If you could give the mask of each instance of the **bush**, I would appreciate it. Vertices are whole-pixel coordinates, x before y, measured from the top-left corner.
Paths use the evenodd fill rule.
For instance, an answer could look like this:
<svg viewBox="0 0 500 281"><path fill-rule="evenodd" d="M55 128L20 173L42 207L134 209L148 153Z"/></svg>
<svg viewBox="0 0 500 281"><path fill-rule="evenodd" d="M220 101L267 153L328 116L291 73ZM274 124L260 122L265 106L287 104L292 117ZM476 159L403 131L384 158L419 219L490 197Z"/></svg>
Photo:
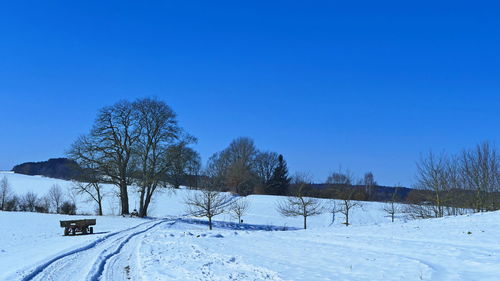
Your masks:
<svg viewBox="0 0 500 281"><path fill-rule="evenodd" d="M17 211L18 209L19 202L19 198L15 195L14 195L7 201L6 202L4 207L4 211Z"/></svg>
<svg viewBox="0 0 500 281"><path fill-rule="evenodd" d="M76 205L70 202L67 201L63 203L60 208L60 213L62 214L71 215L75 215L76 213Z"/></svg>

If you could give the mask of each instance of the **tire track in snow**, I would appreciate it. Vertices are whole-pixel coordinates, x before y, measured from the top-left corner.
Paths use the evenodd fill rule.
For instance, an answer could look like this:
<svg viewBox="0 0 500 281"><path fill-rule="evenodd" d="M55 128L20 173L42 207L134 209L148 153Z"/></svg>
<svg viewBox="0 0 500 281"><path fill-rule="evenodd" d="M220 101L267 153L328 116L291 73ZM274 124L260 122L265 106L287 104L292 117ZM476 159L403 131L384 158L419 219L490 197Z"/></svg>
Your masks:
<svg viewBox="0 0 500 281"><path fill-rule="evenodd" d="M63 271L63 275L66 267L69 267L75 271L71 273L82 273L81 271L88 267L88 263L85 263L86 259L80 256L90 255L90 258L97 256L99 257L98 261L101 261L101 255L116 247L116 242L120 242L119 245L123 245L130 240L133 235L143 233L151 228L167 221L166 219L159 222L155 221L153 222L149 221L127 229L109 234L94 241L86 245L64 253L60 254L37 266L33 269L20 273L10 279L25 281L38 280L60 280L55 277L59 271ZM135 231L153 223L153 226L146 227L146 229ZM70 267L72 266L75 267L75 264L79 270ZM93 251L97 251L97 255L94 255ZM71 276L68 271L66 276ZM73 279L78 279L77 277L73 277ZM19 279L19 275L23 276Z"/></svg>
<svg viewBox="0 0 500 281"><path fill-rule="evenodd" d="M110 253L104 256L100 256L98 261L94 265L92 270L90 274L88 275L87 280L91 281L95 281L102 280L102 277L106 275L106 271L111 271L111 276L113 276L112 272L116 269L111 265L115 265L115 260L120 254L123 249L130 241L132 239L151 230L152 229L161 224L169 222L169 226L171 226L177 222L177 220L171 221L163 220L141 231L136 232L130 235L123 241L118 245L117 249ZM111 264L108 262L113 261ZM105 266L108 265L108 267Z"/></svg>

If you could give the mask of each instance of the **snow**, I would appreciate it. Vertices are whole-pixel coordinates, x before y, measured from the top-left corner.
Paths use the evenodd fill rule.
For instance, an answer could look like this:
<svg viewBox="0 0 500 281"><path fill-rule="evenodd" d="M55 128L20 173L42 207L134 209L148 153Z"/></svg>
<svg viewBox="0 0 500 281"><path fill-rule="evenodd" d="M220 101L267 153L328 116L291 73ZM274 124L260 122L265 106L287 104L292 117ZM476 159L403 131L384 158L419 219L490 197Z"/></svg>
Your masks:
<svg viewBox="0 0 500 281"><path fill-rule="evenodd" d="M331 213L311 218L308 231L299 229L302 224L301 218L282 218L274 209L280 197L256 195L248 196L251 208L242 225L236 223L227 215L217 216L214 229L209 231L204 220L185 217L183 198L193 191L182 189L172 193L164 192L152 203L152 219L126 218L118 216L90 217L97 218L96 235L64 237L58 221L89 216L69 216L16 212L0 212L0 280L68 280L68 275L73 280L497 280L500 275L500 212L496 212L426 220L405 221L401 216L392 224L379 203L363 203L363 207L355 210L352 216L352 226L341 225L342 215L337 214L336 223L330 227ZM3 173L9 180L15 192L19 194L31 190L42 196L55 182L62 186L72 184L65 181L7 173ZM85 212L93 210L94 205L81 199L78 209ZM108 197L105 212L112 213L112 200ZM284 226L288 227L289 231L282 231ZM110 193L113 187L108 185Z"/></svg>

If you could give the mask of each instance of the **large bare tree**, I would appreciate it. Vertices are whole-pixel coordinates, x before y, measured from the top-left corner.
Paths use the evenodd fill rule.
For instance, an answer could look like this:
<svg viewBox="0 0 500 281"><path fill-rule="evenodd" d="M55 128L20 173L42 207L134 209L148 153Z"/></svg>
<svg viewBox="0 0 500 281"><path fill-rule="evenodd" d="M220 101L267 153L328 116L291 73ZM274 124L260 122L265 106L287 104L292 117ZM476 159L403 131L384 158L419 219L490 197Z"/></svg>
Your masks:
<svg viewBox="0 0 500 281"><path fill-rule="evenodd" d="M246 195L250 194L257 183L258 179L255 169L255 159L258 153L253 141L248 138L241 137L233 140L227 148L220 152L214 154L209 160L208 166L213 170L216 171L216 177L222 179L222 186L232 191L241 195Z"/></svg>
<svg viewBox="0 0 500 281"><path fill-rule="evenodd" d="M176 143L181 136L181 131L176 119L176 115L173 111L165 102L147 98L139 100L134 103L134 107L139 131L139 136L134 146L134 152L137 159L138 174L137 172L140 199L139 204L139 216L143 217L147 216L147 210L154 194L158 187L163 186L167 186L166 178L166 174L170 166L169 152L169 148ZM188 142L189 137L182 141Z"/></svg>
<svg viewBox="0 0 500 281"><path fill-rule="evenodd" d="M128 186L131 182L132 170L133 166L131 162L133 154L133 148L138 140L140 135L138 123L135 117L135 113L133 104L127 101L121 101L111 106L101 109L95 121L90 134L80 137L72 146L69 152L70 157L78 162L90 162L97 167L100 172L105 176L108 181L116 185L119 189L119 193L121 204L121 210L122 214L129 214L129 209Z"/></svg>

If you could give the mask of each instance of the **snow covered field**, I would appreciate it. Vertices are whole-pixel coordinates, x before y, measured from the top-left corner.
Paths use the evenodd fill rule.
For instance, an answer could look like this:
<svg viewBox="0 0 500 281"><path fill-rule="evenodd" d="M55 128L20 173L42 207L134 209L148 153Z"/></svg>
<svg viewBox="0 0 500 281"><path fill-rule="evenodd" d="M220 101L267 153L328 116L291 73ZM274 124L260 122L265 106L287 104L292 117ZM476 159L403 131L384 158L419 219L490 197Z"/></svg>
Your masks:
<svg viewBox="0 0 500 281"><path fill-rule="evenodd" d="M209 231L202 221L185 218L183 200L189 190L179 190L175 194L163 193L153 204L152 215L156 219L138 219L107 216L97 218L96 235L64 237L57 222L70 216L30 213L0 212L0 280L500 280L500 212L406 222L402 218L391 224L378 203L368 203L353 212L352 226L346 227L340 224L342 216L338 213L335 225L329 226L332 215L326 214L311 218L309 230L267 231L257 225L301 227L301 218L293 219L280 217L275 210L275 203L281 198L270 196L250 196L251 211L243 218L248 225L242 230L231 224L229 215L220 215L213 231ZM43 196L54 182L64 188L69 182L38 177L1 173L8 177L14 191L19 195L30 190ZM80 199L79 210L84 213L91 213L94 206ZM108 197L105 212L109 214L113 212L112 200ZM131 208L135 204L131 198Z"/></svg>

